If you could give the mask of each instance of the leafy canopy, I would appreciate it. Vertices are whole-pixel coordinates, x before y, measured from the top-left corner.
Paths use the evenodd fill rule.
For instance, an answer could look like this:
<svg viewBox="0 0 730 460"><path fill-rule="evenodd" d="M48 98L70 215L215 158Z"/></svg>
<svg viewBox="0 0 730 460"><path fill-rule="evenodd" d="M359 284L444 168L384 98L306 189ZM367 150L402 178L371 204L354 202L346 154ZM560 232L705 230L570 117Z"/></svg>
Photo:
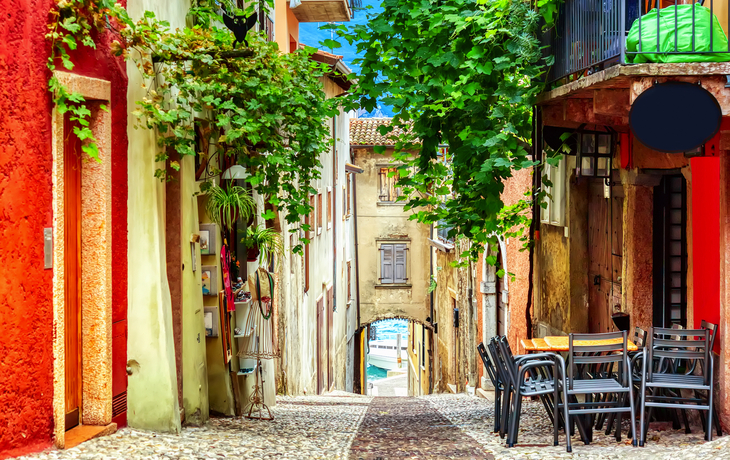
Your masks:
<svg viewBox="0 0 730 460"><path fill-rule="evenodd" d="M524 205L505 209L500 197L504 179L511 177L514 170L533 166L537 163L528 156L532 123L531 112L535 97L542 90L537 80L543 71L541 48L537 37L542 16L550 23L558 0L540 0L540 5L518 0L384 0L381 14L370 15L368 25L334 26L340 38L355 44L364 57L358 61L362 69L353 97L367 110L373 110L379 102L392 106L395 114L391 128L381 127L381 135L400 127L405 134L397 136L396 155L403 163L399 183L405 192L406 208L414 211L411 218L426 223L438 222L452 229L449 236L465 237L476 243L469 249L474 256L513 224L526 222ZM438 156L439 145L448 144L448 152L443 159ZM515 219L515 213L524 217Z"/></svg>

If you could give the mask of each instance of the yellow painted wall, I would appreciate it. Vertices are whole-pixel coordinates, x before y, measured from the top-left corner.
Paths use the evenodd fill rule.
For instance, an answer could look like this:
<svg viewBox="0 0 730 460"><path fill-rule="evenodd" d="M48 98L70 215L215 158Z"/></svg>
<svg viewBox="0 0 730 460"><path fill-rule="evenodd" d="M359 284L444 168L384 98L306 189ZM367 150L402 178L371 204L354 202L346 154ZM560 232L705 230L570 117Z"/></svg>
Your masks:
<svg viewBox="0 0 730 460"><path fill-rule="evenodd" d="M195 159L191 156L186 156L180 160L181 196L181 216L182 278L183 297L182 302L182 350L183 406L186 424L201 424L208 420L209 414L207 365L201 273L200 267L201 261L199 243L194 243L196 262L196 272L192 270L191 234L199 234L198 199L194 194L199 190L195 180Z"/></svg>
<svg viewBox="0 0 730 460"><path fill-rule="evenodd" d="M134 370L128 380L128 422L131 427L159 431L180 432L180 423L170 298L166 270L165 241L165 185L153 176L158 164L154 161L157 150L156 135L153 131L141 129L134 130L137 120L131 112L146 94L140 73L134 64L127 63L127 72L129 80L127 101L130 112L128 116L128 176L129 186L128 209L128 261L129 265L128 310L128 365ZM158 17L169 21L172 27L184 27L189 4L187 0L163 2L151 0L128 0L127 9L134 20L140 18L146 10L154 11Z"/></svg>

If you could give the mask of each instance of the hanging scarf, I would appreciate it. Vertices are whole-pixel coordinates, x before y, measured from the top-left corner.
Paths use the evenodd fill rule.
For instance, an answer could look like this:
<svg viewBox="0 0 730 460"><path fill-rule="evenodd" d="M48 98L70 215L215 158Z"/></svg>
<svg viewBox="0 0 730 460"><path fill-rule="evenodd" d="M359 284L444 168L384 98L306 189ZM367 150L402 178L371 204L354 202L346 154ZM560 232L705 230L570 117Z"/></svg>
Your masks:
<svg viewBox="0 0 730 460"><path fill-rule="evenodd" d="M221 266L223 275L224 295L225 295L227 311L235 311L235 301L231 285L230 268L230 253L227 249L226 244L223 244L221 250Z"/></svg>

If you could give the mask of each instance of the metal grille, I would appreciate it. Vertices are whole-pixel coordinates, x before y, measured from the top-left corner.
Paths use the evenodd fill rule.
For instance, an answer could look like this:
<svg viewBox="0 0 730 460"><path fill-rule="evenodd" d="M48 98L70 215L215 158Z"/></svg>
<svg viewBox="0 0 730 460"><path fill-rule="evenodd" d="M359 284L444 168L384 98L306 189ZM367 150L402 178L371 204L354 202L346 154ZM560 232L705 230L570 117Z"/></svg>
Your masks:
<svg viewBox="0 0 730 460"><path fill-rule="evenodd" d="M112 418L116 417L122 413L126 412L127 408L127 391L125 391L114 397L112 403Z"/></svg>
<svg viewBox="0 0 730 460"><path fill-rule="evenodd" d="M691 49L680 50L679 36L688 32L687 25L678 22L677 6L683 4L677 0L595 0L566 0L560 9L556 26L543 36L543 45L547 45L546 54L554 56L555 61L548 74L548 81L552 82L572 75L577 79L616 64L627 64L627 54L630 62L635 55L709 54L730 53L730 43L727 48L719 49L715 41L723 37L716 37L712 26L698 27L701 19L692 12L691 37ZM626 37L635 21L640 31L639 37L643 38L649 35L646 27L656 28L656 43L639 42L638 51L626 52ZM661 9L673 8L661 16L656 14L656 21L648 25L646 20L642 20L641 15L657 7ZM709 30L709 50L697 51L697 39L702 30ZM661 51L660 41L662 37L667 37L674 42L674 51ZM716 21L714 13L712 0L703 0L702 4L710 10L712 21ZM730 24L730 8L727 19Z"/></svg>

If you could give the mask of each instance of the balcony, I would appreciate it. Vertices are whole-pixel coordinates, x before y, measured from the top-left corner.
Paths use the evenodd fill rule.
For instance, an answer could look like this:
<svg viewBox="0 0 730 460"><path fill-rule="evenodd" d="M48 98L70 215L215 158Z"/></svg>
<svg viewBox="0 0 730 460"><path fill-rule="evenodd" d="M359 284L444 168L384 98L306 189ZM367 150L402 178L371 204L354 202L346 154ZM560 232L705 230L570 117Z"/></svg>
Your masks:
<svg viewBox="0 0 730 460"><path fill-rule="evenodd" d="M690 75L699 72L691 66L723 67L712 63L730 61L730 46L726 37L730 15L728 0L704 0L703 6L688 4L674 0L566 0L561 7L556 26L543 36L543 44L547 46L546 53L554 55L555 61L546 78L553 89L561 85L577 81L617 65L634 65L644 63L660 63L674 64L674 73ZM678 67L684 67L687 71L679 71ZM616 75L625 73L619 70ZM657 1L660 8L656 11Z"/></svg>
<svg viewBox="0 0 730 460"><path fill-rule="evenodd" d="M302 0L300 5L292 9L292 11L299 22L349 22L352 17L352 11L351 6L348 0Z"/></svg>

